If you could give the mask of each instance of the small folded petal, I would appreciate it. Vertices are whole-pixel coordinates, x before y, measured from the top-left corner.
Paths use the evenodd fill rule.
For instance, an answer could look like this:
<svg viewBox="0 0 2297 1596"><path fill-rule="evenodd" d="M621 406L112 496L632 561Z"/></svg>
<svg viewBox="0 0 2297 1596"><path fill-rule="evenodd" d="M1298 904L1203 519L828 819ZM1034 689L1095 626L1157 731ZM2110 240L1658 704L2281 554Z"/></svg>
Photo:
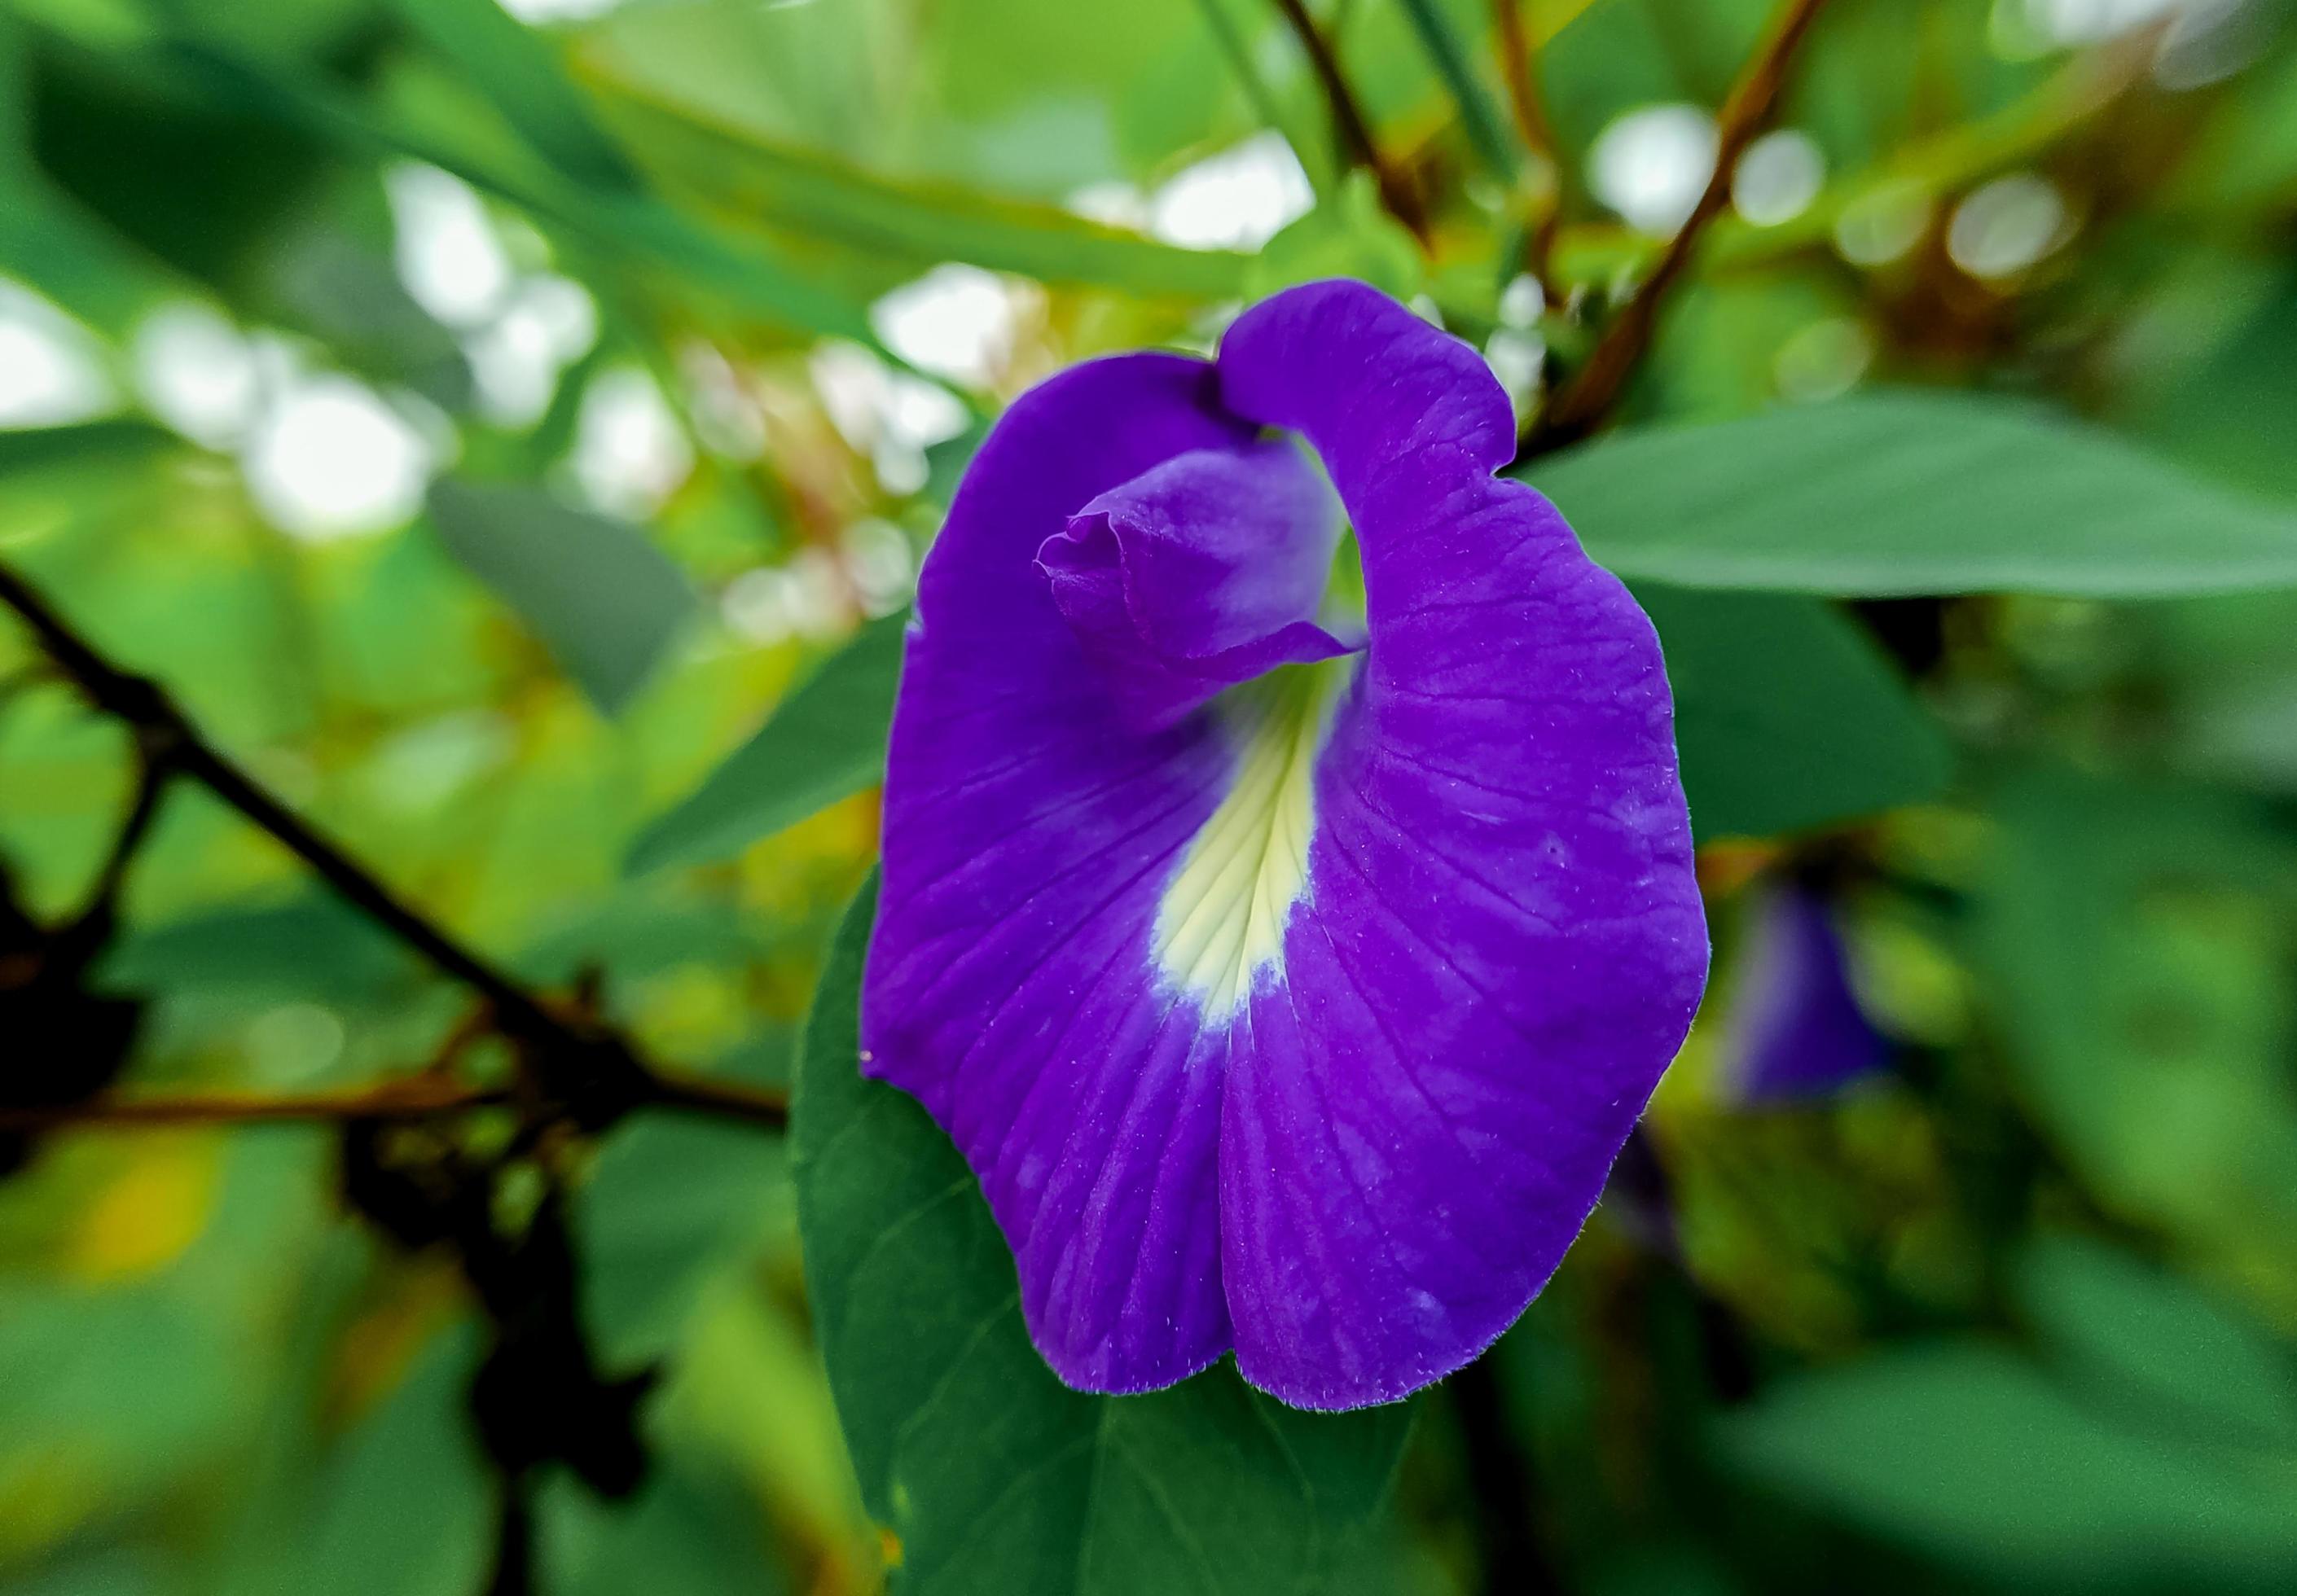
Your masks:
<svg viewBox="0 0 2297 1596"><path fill-rule="evenodd" d="M1191 450L1094 499L1037 551L1053 596L1128 726L1143 732L1159 730L1202 707L1218 693L1280 665L1333 658L1351 649L1315 621L1341 531L1337 506L1313 465L1288 442L1272 439L1236 448Z"/></svg>
<svg viewBox="0 0 2297 1596"><path fill-rule="evenodd" d="M1769 1104L1823 1098L1888 1066L1892 1046L1869 1022L1852 989L1845 950L1826 900L1804 885L1788 884L1770 890L1755 904L1736 980L1727 1077L1734 1095L1743 1103Z"/></svg>
<svg viewBox="0 0 2297 1596"><path fill-rule="evenodd" d="M864 1067L918 1095L966 1153L1016 1254L1025 1318L1054 1370L1086 1389L1130 1392L1172 1382L1233 1347L1245 1378L1292 1404L1332 1409L1393 1399L1469 1362L1522 1312L1575 1237L1697 1004L1708 958L1661 660L1649 621L1535 491L1494 477L1514 446L1509 403L1474 352L1360 284L1315 284L1276 296L1236 322L1214 365L1148 355L1081 366L1024 396L984 442L925 567L888 760L883 889L863 998ZM1355 654L1314 619L1337 531L1318 480L1267 427L1305 438L1336 488L1362 548L1368 638Z"/></svg>

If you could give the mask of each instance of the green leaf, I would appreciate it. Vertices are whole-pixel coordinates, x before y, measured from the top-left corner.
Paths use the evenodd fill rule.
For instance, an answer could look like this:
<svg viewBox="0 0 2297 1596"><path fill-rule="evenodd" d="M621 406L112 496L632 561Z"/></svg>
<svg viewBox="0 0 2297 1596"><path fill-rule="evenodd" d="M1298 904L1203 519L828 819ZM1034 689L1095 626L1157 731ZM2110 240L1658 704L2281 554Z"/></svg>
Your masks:
<svg viewBox="0 0 2297 1596"><path fill-rule="evenodd" d="M547 169L526 172L383 116L317 81L278 73L260 62L179 42L154 62L138 63L158 81L180 81L202 88L210 98L290 128L322 137L362 158L395 155L427 161L506 202L580 234L603 250L646 258L671 268L690 284L752 313L794 328L852 339L906 369L906 364L883 347L869 326L865 307L838 287L806 274L758 239L732 236L642 194L589 190Z"/></svg>
<svg viewBox="0 0 2297 1596"><path fill-rule="evenodd" d="M693 594L682 572L636 528L602 515L572 508L531 487L464 482L443 477L432 487L428 507L432 522L456 558L516 611L602 711L614 713L641 686L693 604Z"/></svg>
<svg viewBox="0 0 2297 1596"><path fill-rule="evenodd" d="M2105 1396L2130 1401L2132 1413L2203 1438L2235 1444L2265 1445L2297 1454L2297 1378L2284 1350L2258 1324L2179 1279L2104 1243L2063 1236L2042 1236L2027 1245L2015 1275L2016 1292L2047 1349Z"/></svg>
<svg viewBox="0 0 2297 1596"><path fill-rule="evenodd" d="M1231 251L1184 249L1091 222L1056 207L972 193L946 185L896 182L869 174L836 159L773 142L751 130L701 121L699 112L665 107L646 99L641 86L617 84L621 115L646 152L719 208L777 229L863 251L874 259L903 258L922 267L950 259L1030 276L1042 281L1210 299L1239 295L1251 257Z"/></svg>
<svg viewBox="0 0 2297 1596"><path fill-rule="evenodd" d="M1470 63L1475 55L1458 35L1439 0L1401 0L1401 6L1454 103L1463 126L1479 158L1490 171L1503 177L1511 177L1519 163L1515 144L1503 128L1491 95L1477 78Z"/></svg>
<svg viewBox="0 0 2297 1596"><path fill-rule="evenodd" d="M638 179L634 169L600 129L543 35L520 22L494 0L397 0L398 9L490 100L531 144L567 177L595 190L635 188Z"/></svg>
<svg viewBox="0 0 2297 1596"><path fill-rule="evenodd" d="M757 732L713 770L696 791L647 827L633 846L627 868L631 873L729 858L756 842L880 779L901 661L907 612L869 621L810 679L784 699Z"/></svg>
<svg viewBox="0 0 2297 1596"><path fill-rule="evenodd" d="M267 1003L291 998L319 998L349 1003L400 999L417 978L419 968L398 942L358 910L324 891L313 890L274 904L226 906L130 931L104 955L100 973L106 986L157 995L179 994Z"/></svg>
<svg viewBox="0 0 2297 1596"><path fill-rule="evenodd" d="M1972 1342L1911 1348L1785 1383L1724 1423L1720 1436L1728 1463L1762 1485L1957 1565L2001 1578L2046 1581L2049 1588L2110 1581L2127 1590L2193 1590L2196 1579L2254 1580L2260 1590L2297 1555L2297 1496L2286 1481L2246 1472L2156 1434L2125 1427L2084 1407L2007 1350Z"/></svg>
<svg viewBox="0 0 2297 1596"><path fill-rule="evenodd" d="M482 1586L488 1553L489 1486L465 1411L464 1386L476 1353L468 1326L458 1326L424 1346L408 1376L347 1437L322 1478L308 1525L305 1575L283 1588L329 1592L331 1596L461 1596Z"/></svg>
<svg viewBox="0 0 2297 1596"><path fill-rule="evenodd" d="M2248 1280L2285 1304L2297 1257L2297 1098L2287 1075L2287 1046L2297 1016L2276 932L2297 892L2297 855L2276 823L2222 794L2035 770L2007 777L1989 803L1996 840L1974 907L1969 947L2001 1038L2009 1082L2032 1121L2104 1211L2169 1234L2223 1278Z"/></svg>
<svg viewBox="0 0 2297 1596"><path fill-rule="evenodd" d="M1763 588L1853 596L2016 591L2086 596L2141 596L2297 585L2297 518L2223 491L2141 454L2124 440L2022 405L1958 394L1872 393L1709 425L1629 431L1533 465L1527 474L1568 517L1593 557L1621 574L1700 587Z"/></svg>
<svg viewBox="0 0 2297 1596"><path fill-rule="evenodd" d="M787 1588L786 1575L770 1556L759 1506L732 1483L701 1473L676 1457L657 1457L638 1493L629 1502L603 1502L564 1477L547 1478L539 1493L538 1538L546 1590L562 1596L628 1596L640 1592L690 1592L696 1596L770 1596Z"/></svg>
<svg viewBox="0 0 2297 1596"><path fill-rule="evenodd" d="M1409 1425L1400 1404L1338 1416L1295 1412L1246 1387L1226 1363L1164 1393L1129 1398L1093 1397L1063 1386L1033 1350L1021 1320L1011 1255L960 1156L913 1099L858 1074L858 991L876 893L870 887L848 913L818 992L798 1080L792 1145L808 1285L824 1356L866 1504L901 1540L900 1588L916 1593L1062 1591L1085 1596L1317 1591L1364 1547Z"/></svg>
<svg viewBox="0 0 2297 1596"><path fill-rule="evenodd" d="M1638 582L1633 589L1659 632L1675 698L1678 746L1694 829L1702 840L1725 835L1766 835L1807 828L1930 798L1944 786L1952 768L1947 740L1868 638L1849 620L1819 602L1786 595L1704 592Z"/></svg>
<svg viewBox="0 0 2297 1596"><path fill-rule="evenodd" d="M1247 282L1252 298L1267 297L1288 286L1330 276L1350 276L1369 283L1404 300L1420 292L1425 276L1421 252L1409 233L1387 212L1369 174L1355 170L1338 182L1328 198L1276 234L1252 261Z"/></svg>
<svg viewBox="0 0 2297 1596"><path fill-rule="evenodd" d="M48 473L104 475L139 470L189 447L168 430L143 420L116 419L47 428L0 429L0 480L6 480L10 492L21 491L24 477Z"/></svg>
<svg viewBox="0 0 2297 1596"><path fill-rule="evenodd" d="M624 1368L660 1356L669 1349L712 1272L754 1248L786 1181L783 1149L749 1126L710 1121L649 1118L621 1126L602 1144L589 1178L577 1196L576 1219L586 1257L581 1283L586 1318L607 1367Z"/></svg>

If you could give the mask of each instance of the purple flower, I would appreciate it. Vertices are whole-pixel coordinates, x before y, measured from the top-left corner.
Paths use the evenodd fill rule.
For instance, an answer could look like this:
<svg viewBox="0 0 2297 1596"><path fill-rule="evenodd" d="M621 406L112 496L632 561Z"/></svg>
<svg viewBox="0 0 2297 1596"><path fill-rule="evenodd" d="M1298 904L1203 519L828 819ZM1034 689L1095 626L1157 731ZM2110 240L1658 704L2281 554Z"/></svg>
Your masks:
<svg viewBox="0 0 2297 1596"><path fill-rule="evenodd" d="M1736 1098L1751 1105L1822 1098L1887 1065L1891 1045L1866 1019L1850 986L1844 950L1824 899L1807 887L1788 883L1766 892L1754 905L1736 982L1726 1074Z"/></svg>
<svg viewBox="0 0 2297 1596"><path fill-rule="evenodd" d="M1215 362L1146 352L1080 365L1025 395L982 445L924 568L889 751L881 898L862 998L863 1068L917 1096L963 1150L1016 1255L1025 1319L1048 1363L1073 1386L1124 1394L1172 1384L1234 1351L1244 1378L1295 1406L1340 1409L1395 1399L1475 1358L1524 1310L1578 1231L1698 1003L1708 954L1659 648L1645 616L1536 491L1494 476L1515 446L1510 404L1475 352L1363 284L1328 281L1280 293L1234 323ZM1367 613L1360 629L1322 613L1345 512L1359 539ZM1288 439L1305 439L1333 486Z"/></svg>

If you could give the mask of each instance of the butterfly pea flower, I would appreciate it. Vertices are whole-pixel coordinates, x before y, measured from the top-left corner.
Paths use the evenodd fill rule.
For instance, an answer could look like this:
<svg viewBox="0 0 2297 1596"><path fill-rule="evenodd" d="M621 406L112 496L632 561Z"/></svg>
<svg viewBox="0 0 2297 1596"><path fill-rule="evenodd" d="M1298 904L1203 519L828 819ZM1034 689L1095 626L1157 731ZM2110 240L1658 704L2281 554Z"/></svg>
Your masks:
<svg viewBox="0 0 2297 1596"><path fill-rule="evenodd" d="M982 443L923 567L887 755L880 901L862 988L862 1068L916 1096L963 1151L1013 1252L1026 1326L1053 1371L1076 1388L1122 1394L1168 1386L1232 1353L1243 1378L1296 1407L1339 1410L1395 1399L1473 1360L1523 1312L1571 1244L1698 1004L1708 953L1660 652L1650 622L1535 489L1495 476L1515 448L1510 401L1473 350L1360 283L1295 287L1244 312L1211 361L1165 352L1115 356L1071 367L1019 399ZM1331 598L1346 590L1346 532L1360 560L1362 613Z"/></svg>
<svg viewBox="0 0 2297 1596"><path fill-rule="evenodd" d="M1737 979L1725 1071L1731 1091L1740 1102L1753 1105L1779 1104L1827 1097L1888 1066L1893 1052L1889 1041L1869 1022L1852 988L1845 950L1827 900L1806 885L1790 883L1769 889L1754 904Z"/></svg>

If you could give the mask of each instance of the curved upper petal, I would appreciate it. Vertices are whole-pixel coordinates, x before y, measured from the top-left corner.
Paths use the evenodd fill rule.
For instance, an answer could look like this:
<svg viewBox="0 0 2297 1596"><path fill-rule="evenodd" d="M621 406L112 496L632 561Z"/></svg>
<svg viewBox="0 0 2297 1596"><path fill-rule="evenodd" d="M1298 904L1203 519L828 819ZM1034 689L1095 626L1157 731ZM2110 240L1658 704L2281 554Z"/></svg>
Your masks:
<svg viewBox="0 0 2297 1596"><path fill-rule="evenodd" d="M1053 596L1127 723L1138 730L1158 730L1197 711L1220 692L1284 663L1313 662L1348 653L1351 647L1315 623L1340 532L1338 505L1316 468L1293 443L1279 439L1182 454L1092 499L1037 552Z"/></svg>
<svg viewBox="0 0 2297 1596"><path fill-rule="evenodd" d="M1281 980L1256 987L1237 1021L1223 1099L1220 1167L1223 1271L1239 1366L1247 1379L1295 1405L1342 1408L1395 1398L1471 1360L1521 1312L1580 1230L1616 1155L1689 1026L1708 958L1661 656L1652 628L1619 582L1587 559L1554 507L1527 486L1494 477L1514 450L1513 420L1504 393L1472 350L1363 285L1333 282L1292 290L1246 312L1223 341L1222 397L1246 421L1298 431L1319 450L1359 536L1366 590L1369 649L1318 753L1305 891L1284 928Z"/></svg>

